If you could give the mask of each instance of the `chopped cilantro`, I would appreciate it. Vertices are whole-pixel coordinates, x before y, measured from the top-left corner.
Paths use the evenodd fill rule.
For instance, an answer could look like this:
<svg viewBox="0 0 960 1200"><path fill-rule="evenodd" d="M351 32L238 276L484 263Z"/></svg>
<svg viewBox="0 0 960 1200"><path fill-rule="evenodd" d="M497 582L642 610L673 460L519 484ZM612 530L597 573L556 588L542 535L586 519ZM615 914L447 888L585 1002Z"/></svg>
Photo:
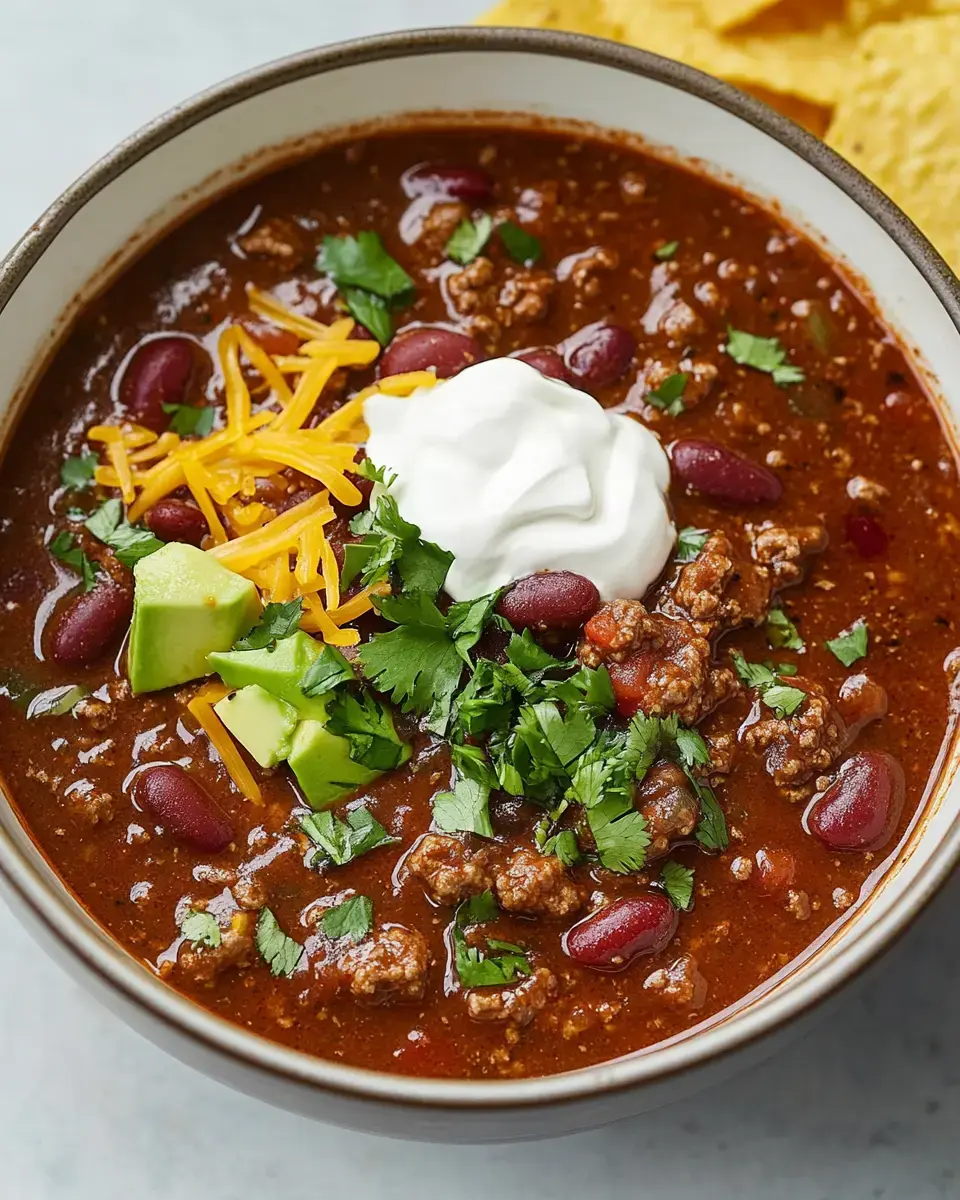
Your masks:
<svg viewBox="0 0 960 1200"><path fill-rule="evenodd" d="M492 789L498 787L498 780L482 746L452 743L450 749L453 766L459 775L483 784Z"/></svg>
<svg viewBox="0 0 960 1200"><path fill-rule="evenodd" d="M582 856L576 835L572 830L566 829L548 837L544 833L542 840L538 835L538 847L544 855L555 855L564 865L571 866L580 860ZM540 835L540 826L538 826L536 834Z"/></svg>
<svg viewBox="0 0 960 1200"><path fill-rule="evenodd" d="M667 261L673 258L680 246L680 241L674 240L664 244L654 251L654 256L659 262Z"/></svg>
<svg viewBox="0 0 960 1200"><path fill-rule="evenodd" d="M728 342L725 351L737 364L748 366L771 375L776 384L783 386L802 382L805 377L803 370L787 362L787 352L780 343L778 338L765 338L728 327Z"/></svg>
<svg viewBox="0 0 960 1200"><path fill-rule="evenodd" d="M328 274L340 289L358 288L387 300L398 301L409 299L415 288L413 280L397 261L387 253L378 234L371 231L362 231L355 236L325 236L317 267Z"/></svg>
<svg viewBox="0 0 960 1200"><path fill-rule="evenodd" d="M773 710L778 718L791 717L799 708L806 698L806 693L798 688L786 685L777 685L764 689L762 696L764 703Z"/></svg>
<svg viewBox="0 0 960 1200"><path fill-rule="evenodd" d="M79 456L68 457L61 466L60 477L61 483L64 487L74 491L86 490L93 482L96 469L99 464L99 457L84 448Z"/></svg>
<svg viewBox="0 0 960 1200"><path fill-rule="evenodd" d="M794 623L783 609L779 607L773 607L769 612L766 619L765 629L769 645L774 649L785 649L793 651L801 651L805 649L805 644Z"/></svg>
<svg viewBox="0 0 960 1200"><path fill-rule="evenodd" d="M61 716L71 712L82 699L89 695L88 689L76 684L66 684L42 691L32 696L28 702L26 712L27 719ZM9 694L8 690L4 688L3 694Z"/></svg>
<svg viewBox="0 0 960 1200"><path fill-rule="evenodd" d="M642 869L646 861L646 852L651 840L643 815L632 807L632 803L625 805L616 798L602 800L587 811L588 823L593 834L601 863L613 872L626 873Z"/></svg>
<svg viewBox="0 0 960 1200"><path fill-rule="evenodd" d="M354 895L336 907L328 909L320 921L320 926L324 934L333 940L347 938L357 944L369 935L373 927L373 901L365 895Z"/></svg>
<svg viewBox="0 0 960 1200"><path fill-rule="evenodd" d="M392 836L372 815L364 806L348 811L345 822L328 810L301 816L300 825L303 831L319 848L312 858L309 865L316 866L329 862L337 866L343 866L358 857L380 847L396 843L398 839Z"/></svg>
<svg viewBox="0 0 960 1200"><path fill-rule="evenodd" d="M445 833L468 832L489 838L494 836L489 813L489 803L490 787L471 778L461 778L456 781L453 790L437 794L433 800L433 822L437 829Z"/></svg>
<svg viewBox="0 0 960 1200"><path fill-rule="evenodd" d="M110 499L95 510L85 522L86 528L99 540L113 549L116 558L124 565L131 568L140 560L162 548L164 543L147 529L129 524L123 516L123 507L120 499Z"/></svg>
<svg viewBox="0 0 960 1200"><path fill-rule="evenodd" d="M682 911L689 911L693 901L694 870L686 867L672 860L668 860L662 867L660 879L665 891L676 908Z"/></svg>
<svg viewBox="0 0 960 1200"><path fill-rule="evenodd" d="M280 927L272 911L265 907L260 910L255 931L255 944L261 956L269 967L272 975L286 977L292 975L299 965L304 954L304 948L293 939L287 936Z"/></svg>
<svg viewBox="0 0 960 1200"><path fill-rule="evenodd" d="M542 256L542 247L540 241L533 235L514 222L504 221L497 226L497 231L501 241L511 258L523 265L530 266L536 263Z"/></svg>
<svg viewBox="0 0 960 1200"><path fill-rule="evenodd" d="M271 603L265 606L258 621L246 635L238 640L233 646L233 650L255 650L273 647L277 641L290 637L299 629L302 612L302 599L296 598L283 603Z"/></svg>
<svg viewBox="0 0 960 1200"><path fill-rule="evenodd" d="M72 534L62 531L54 536L48 547L51 554L65 565L71 568L80 575L85 592L90 592L96 585L99 569L84 553Z"/></svg>
<svg viewBox="0 0 960 1200"><path fill-rule="evenodd" d="M690 527L684 527L679 531L675 557L679 562L684 563L692 562L703 548L710 535L709 530Z"/></svg>
<svg viewBox="0 0 960 1200"><path fill-rule="evenodd" d="M861 617L846 631L835 638L826 641L824 646L846 667L850 667L853 663L866 656L868 649L869 633L867 623Z"/></svg>
<svg viewBox="0 0 960 1200"><path fill-rule="evenodd" d="M710 757L708 749L701 734L695 729L682 726L678 724L674 734L674 740L681 764L686 768L691 769L696 766L707 766L710 762Z"/></svg>
<svg viewBox="0 0 960 1200"><path fill-rule="evenodd" d="M705 849L721 851L727 848L729 841L725 815L712 789L688 773L688 777L700 803L701 815L695 830L695 838Z"/></svg>
<svg viewBox="0 0 960 1200"><path fill-rule="evenodd" d="M395 473L389 473L386 467L378 467L368 458L364 458L357 466L356 475L374 482L382 483L385 487L389 487L397 477Z"/></svg>
<svg viewBox="0 0 960 1200"><path fill-rule="evenodd" d="M458 908L451 930L454 955L454 965L461 985L466 989L484 986L509 984L519 977L532 974L530 964L523 947L497 939L488 939L487 950L500 950L501 954L493 956L466 942L465 929L495 919L499 912L492 892L488 891L467 901Z"/></svg>
<svg viewBox="0 0 960 1200"><path fill-rule="evenodd" d="M194 436L200 438L208 437L213 428L215 411L212 406L196 406L164 402L161 407L166 414L173 414L168 429L182 437Z"/></svg>
<svg viewBox="0 0 960 1200"><path fill-rule="evenodd" d="M685 409L683 397L689 375L684 372L678 372L669 376L655 389L648 392L645 398L648 403L672 417L680 415Z"/></svg>
<svg viewBox="0 0 960 1200"><path fill-rule="evenodd" d="M733 652L732 657L736 671L742 681L750 687L757 689L763 702L774 711L778 718L789 717L797 711L806 698L806 693L798 688L782 684L779 677L791 674L788 664L775 668L773 664L747 662L739 652Z"/></svg>
<svg viewBox="0 0 960 1200"><path fill-rule="evenodd" d="M358 575L365 587L388 579L393 568L397 569L405 590L409 592L423 592L436 597L445 580L453 555L434 544L421 540L419 527L400 517L396 499L387 492L378 497L375 510L361 513L351 525L353 532L363 534L361 543L347 543L341 586L346 588Z"/></svg>
<svg viewBox="0 0 960 1200"><path fill-rule="evenodd" d="M181 935L195 946L203 946L216 949L221 944L222 938L220 927L215 917L209 912L191 909L186 912L180 926Z"/></svg>
<svg viewBox="0 0 960 1200"><path fill-rule="evenodd" d="M493 230L493 220L488 214L482 214L475 222L469 219L462 220L446 245L446 255L458 264L466 266L480 254L490 237Z"/></svg>
<svg viewBox="0 0 960 1200"><path fill-rule="evenodd" d="M334 690L344 683L354 682L356 677L351 665L337 648L324 644L319 656L310 665L304 673L299 683L301 692L308 698L316 698Z"/></svg>
<svg viewBox="0 0 960 1200"><path fill-rule="evenodd" d="M506 650L508 660L521 671L527 674L544 671L562 666L561 662L536 642L529 629L524 629L522 633L512 635Z"/></svg>
<svg viewBox="0 0 960 1200"><path fill-rule="evenodd" d="M401 764L407 751L406 744L398 737L387 708L368 693L357 694L343 689L328 703L326 726L330 732L345 739L349 746L349 758L370 770L383 771L392 769Z"/></svg>
<svg viewBox="0 0 960 1200"><path fill-rule="evenodd" d="M381 346L386 346L394 335L394 321L388 302L376 294L353 287L343 289L343 296L347 309L357 322L369 331Z"/></svg>

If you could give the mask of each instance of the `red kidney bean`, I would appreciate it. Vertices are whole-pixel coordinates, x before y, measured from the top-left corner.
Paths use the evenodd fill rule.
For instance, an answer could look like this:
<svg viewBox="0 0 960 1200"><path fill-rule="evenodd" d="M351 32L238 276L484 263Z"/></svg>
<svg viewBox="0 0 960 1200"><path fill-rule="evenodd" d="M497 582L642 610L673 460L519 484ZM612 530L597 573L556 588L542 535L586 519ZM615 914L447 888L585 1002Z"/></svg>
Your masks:
<svg viewBox="0 0 960 1200"><path fill-rule="evenodd" d="M172 336L155 338L143 344L136 352L126 368L121 382L120 395L121 402L135 422L159 433L169 426L170 415L163 411L163 404L183 403L195 366L196 346L186 338Z"/></svg>
<svg viewBox="0 0 960 1200"><path fill-rule="evenodd" d="M88 664L98 659L119 637L132 617L132 594L128 589L111 580L99 582L94 589L75 598L62 614L55 632L52 647L52 656L57 662L76 665Z"/></svg>
<svg viewBox="0 0 960 1200"><path fill-rule="evenodd" d="M569 571L554 571L531 575L514 583L498 602L497 611L517 629L530 627L547 630L578 630L596 611L600 604L600 595L595 585L585 577Z"/></svg>
<svg viewBox="0 0 960 1200"><path fill-rule="evenodd" d="M168 498L160 501L144 514L144 523L157 537L166 542L181 542L199 547L210 531L206 518L197 506L185 501Z"/></svg>
<svg viewBox="0 0 960 1200"><path fill-rule="evenodd" d="M811 805L806 814L806 823L809 830L831 850L876 850L888 842L894 831L902 808L905 792L904 772L899 762L890 755L880 751L866 751L854 755L844 763L836 780Z"/></svg>
<svg viewBox="0 0 960 1200"><path fill-rule="evenodd" d="M628 966L635 957L661 951L674 935L678 922L677 910L664 894L650 892L643 896L620 899L593 913L572 927L563 937L563 949L574 961L597 969L618 970Z"/></svg>
<svg viewBox="0 0 960 1200"><path fill-rule="evenodd" d="M760 889L768 894L772 894L785 891L794 882L796 871L796 860L790 852L780 849L771 849L764 847L757 851L755 858L757 869L755 878Z"/></svg>
<svg viewBox="0 0 960 1200"><path fill-rule="evenodd" d="M559 352L551 348L540 348L521 352L511 356L533 367L546 377L560 380L567 383L571 383L571 376Z"/></svg>
<svg viewBox="0 0 960 1200"><path fill-rule="evenodd" d="M769 469L715 442L699 439L688 439L675 442L669 449L674 474L681 483L702 494L718 500L734 504L774 503L781 497L783 489L780 479Z"/></svg>
<svg viewBox="0 0 960 1200"><path fill-rule="evenodd" d="M379 372L380 378L415 371L433 369L439 378L450 378L466 367L484 360L487 356L477 341L467 335L439 328L425 327L412 330L395 338L384 352L380 362Z"/></svg>
<svg viewBox="0 0 960 1200"><path fill-rule="evenodd" d="M845 533L847 540L853 544L857 552L862 558L869 559L879 557L885 553L889 543L889 537L877 520L868 513L848 513L845 518Z"/></svg>
<svg viewBox="0 0 960 1200"><path fill-rule="evenodd" d="M432 163L424 163L407 170L402 177L402 184L406 195L412 198L424 195L463 200L475 204L483 204L490 200L493 194L493 181L486 171L478 167Z"/></svg>
<svg viewBox="0 0 960 1200"><path fill-rule="evenodd" d="M597 322L580 330L565 341L562 345L566 365L572 375L587 388L600 388L617 382L628 370L636 351L636 340L632 333L623 327L605 322Z"/></svg>
<svg viewBox="0 0 960 1200"><path fill-rule="evenodd" d="M150 814L174 837L204 851L217 852L226 848L233 840L233 830L227 817L219 808L204 787L179 765L161 764L144 768L135 778L133 788L134 799L139 807Z"/></svg>

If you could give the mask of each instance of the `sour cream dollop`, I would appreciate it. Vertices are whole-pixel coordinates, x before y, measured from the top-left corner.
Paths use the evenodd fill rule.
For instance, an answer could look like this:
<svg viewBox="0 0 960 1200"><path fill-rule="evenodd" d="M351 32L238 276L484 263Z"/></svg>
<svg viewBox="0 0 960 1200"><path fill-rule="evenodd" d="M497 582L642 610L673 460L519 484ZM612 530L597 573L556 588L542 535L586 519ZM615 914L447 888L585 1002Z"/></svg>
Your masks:
<svg viewBox="0 0 960 1200"><path fill-rule="evenodd" d="M402 398L376 394L365 402L369 459L397 475L390 487L403 517L421 528L422 536L455 554L445 587L455 601L476 598L540 570L569 570L591 579L604 599L640 597L657 578L672 551L676 536L665 498L670 478L668 459L655 435L630 417L605 411L591 395L549 377L517 359L499 358L471 366L453 378Z"/></svg>

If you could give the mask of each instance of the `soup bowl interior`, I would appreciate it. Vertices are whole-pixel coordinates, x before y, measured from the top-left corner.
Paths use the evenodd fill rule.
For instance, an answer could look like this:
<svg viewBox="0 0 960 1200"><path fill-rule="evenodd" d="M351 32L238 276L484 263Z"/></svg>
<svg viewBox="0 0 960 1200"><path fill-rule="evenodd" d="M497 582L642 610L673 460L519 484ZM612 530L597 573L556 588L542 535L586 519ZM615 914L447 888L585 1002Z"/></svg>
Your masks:
<svg viewBox="0 0 960 1200"><path fill-rule="evenodd" d="M813 238L868 286L885 321L899 333L940 400L947 427L960 411L960 348L957 282L925 241L892 204L820 143L758 103L688 68L632 50L571 36L514 31L458 30L389 37L314 52L235 80L171 113L118 148L54 205L0 267L0 405L8 435L40 369L82 303L169 226L223 190L298 154L346 127L371 128L413 112L423 121L484 120L484 113L622 131L642 139L654 152L684 160L757 196ZM856 911L837 925L777 982L690 1035L615 1062L550 1078L487 1083L397 1078L309 1058L234 1027L173 992L117 947L60 883L6 803L0 805L0 865L6 890L45 943L136 1026L193 1065L272 1102L356 1127L412 1136L485 1140L558 1133L630 1114L680 1094L770 1048L774 1035L866 965L921 908L960 854L960 826L952 757L945 753L942 776L933 783L895 863Z"/></svg>

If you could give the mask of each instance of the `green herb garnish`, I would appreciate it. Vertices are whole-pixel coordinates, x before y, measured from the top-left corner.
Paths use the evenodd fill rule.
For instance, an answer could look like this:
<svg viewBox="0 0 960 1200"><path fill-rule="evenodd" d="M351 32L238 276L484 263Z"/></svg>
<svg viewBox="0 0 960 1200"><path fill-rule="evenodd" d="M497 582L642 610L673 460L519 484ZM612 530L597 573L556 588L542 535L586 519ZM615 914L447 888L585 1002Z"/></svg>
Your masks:
<svg viewBox="0 0 960 1200"><path fill-rule="evenodd" d="M494 837L489 811L490 787L470 778L461 778L456 781L453 790L437 794L433 800L433 822L437 829L444 833L469 832L488 838Z"/></svg>
<svg viewBox="0 0 960 1200"><path fill-rule="evenodd" d="M84 448L79 456L68 457L61 466L60 475L61 483L64 487L74 491L80 491L89 488L93 482L96 469L99 464L99 457Z"/></svg>
<svg viewBox="0 0 960 1200"><path fill-rule="evenodd" d="M197 406L164 402L161 407L165 413L172 414L168 429L182 437L206 438L212 432L216 410L211 406Z"/></svg>
<svg viewBox="0 0 960 1200"><path fill-rule="evenodd" d="M675 558L682 563L687 563L693 561L704 547L710 535L710 530L685 527L679 531Z"/></svg>
<svg viewBox="0 0 960 1200"><path fill-rule="evenodd" d="M269 967L272 975L287 977L293 974L300 963L305 949L293 939L287 936L280 927L272 911L265 907L260 910L255 931L255 944L261 956Z"/></svg>
<svg viewBox="0 0 960 1200"><path fill-rule="evenodd" d="M845 667L849 667L858 660L866 656L868 650L869 636L868 626L861 617L846 631L835 638L826 641L825 646Z"/></svg>
<svg viewBox="0 0 960 1200"><path fill-rule="evenodd" d="M143 527L130 525L124 517L122 502L118 499L110 499L96 509L84 523L90 533L113 550L116 558L124 565L131 568L141 559L147 557L163 547L164 543L151 532Z"/></svg>
<svg viewBox="0 0 960 1200"><path fill-rule="evenodd" d="M446 245L445 251L448 257L462 266L466 266L480 254L490 237L493 230L493 220L489 215L483 214L474 221L467 219L462 220Z"/></svg>
<svg viewBox="0 0 960 1200"><path fill-rule="evenodd" d="M62 530L54 536L48 547L51 554L65 565L71 568L80 575L85 592L91 592L96 585L99 569L84 553L73 535Z"/></svg>
<svg viewBox="0 0 960 1200"><path fill-rule="evenodd" d="M356 677L351 665L337 648L325 644L319 655L304 673L299 684L301 692L308 698L315 698L324 695L345 683L355 682Z"/></svg>
<svg viewBox="0 0 960 1200"><path fill-rule="evenodd" d="M780 683L780 676L789 671L764 664L747 662L739 652L733 652L732 657L737 674L744 683L758 691L763 702L774 711L777 717L781 719L793 715L803 703L807 693L795 687Z"/></svg>
<svg viewBox="0 0 960 1200"><path fill-rule="evenodd" d="M648 403L672 417L678 416L684 411L685 406L682 398L689 378L688 374L684 372L678 372L669 376L655 389L648 392L645 398Z"/></svg>
<svg viewBox="0 0 960 1200"><path fill-rule="evenodd" d="M336 907L328 909L320 921L320 926L324 934L332 940L346 938L355 943L363 941L373 929L373 901L365 895L354 895Z"/></svg>
<svg viewBox="0 0 960 1200"><path fill-rule="evenodd" d="M342 688L327 705L326 727L328 731L347 740L351 760L373 771L387 771L399 766L408 755L407 746L397 735L388 709L367 692L358 694Z"/></svg>
<svg viewBox="0 0 960 1200"><path fill-rule="evenodd" d="M654 251L654 256L659 262L667 261L673 258L680 246L680 241L674 240L661 245L658 249Z"/></svg>
<svg viewBox="0 0 960 1200"><path fill-rule="evenodd" d="M779 607L773 607L768 613L765 624L765 630L769 645L774 649L784 649L794 651L801 651L805 649L805 644L794 623L783 609Z"/></svg>
<svg viewBox="0 0 960 1200"><path fill-rule="evenodd" d="M217 920L210 912L189 909L184 916L180 926L181 935L195 946L203 946L211 948L216 948L220 946L222 939L221 931Z"/></svg>
<svg viewBox="0 0 960 1200"><path fill-rule="evenodd" d="M347 309L357 322L369 331L381 346L387 345L393 337L394 323L388 301L373 293L357 288L344 288L342 293Z"/></svg>
<svg viewBox="0 0 960 1200"><path fill-rule="evenodd" d="M307 814L300 817L300 827L320 849L312 857L310 865L317 866L329 862L337 866L343 866L358 857L380 847L395 844L398 840L387 831L365 807L359 807L348 812L344 822L328 811Z"/></svg>
<svg viewBox="0 0 960 1200"><path fill-rule="evenodd" d="M246 635L238 640L233 646L233 650L256 650L274 647L277 641L290 637L299 629L302 612L302 599L296 598L287 602L266 604L258 621Z"/></svg>
<svg viewBox="0 0 960 1200"><path fill-rule="evenodd" d="M517 262L523 265L530 266L536 263L542 256L542 247L539 240L516 223L509 221L503 221L496 228L501 241L508 254Z"/></svg>
<svg viewBox="0 0 960 1200"><path fill-rule="evenodd" d="M362 231L355 236L334 237L329 235L324 238L318 268L330 275L339 288L355 287L392 301L409 298L415 289L414 281L398 262L387 253L378 234L371 231Z"/></svg>
<svg viewBox="0 0 960 1200"><path fill-rule="evenodd" d="M533 972L523 947L497 939L487 939L487 953L477 947L466 944L465 929L496 919L499 912L493 893L489 891L470 898L458 908L451 930L454 954L454 964L460 983L465 989L513 983L519 976L528 976ZM490 949L502 951L499 955L493 956L489 954Z"/></svg>
<svg viewBox="0 0 960 1200"><path fill-rule="evenodd" d="M662 867L660 879L665 891L676 908L682 911L689 911L693 904L694 870L669 859Z"/></svg>
<svg viewBox="0 0 960 1200"><path fill-rule="evenodd" d="M780 343L778 338L765 338L728 327L728 342L725 351L737 364L748 366L771 375L775 383L781 386L803 382L805 375L802 369L787 362L787 351Z"/></svg>

